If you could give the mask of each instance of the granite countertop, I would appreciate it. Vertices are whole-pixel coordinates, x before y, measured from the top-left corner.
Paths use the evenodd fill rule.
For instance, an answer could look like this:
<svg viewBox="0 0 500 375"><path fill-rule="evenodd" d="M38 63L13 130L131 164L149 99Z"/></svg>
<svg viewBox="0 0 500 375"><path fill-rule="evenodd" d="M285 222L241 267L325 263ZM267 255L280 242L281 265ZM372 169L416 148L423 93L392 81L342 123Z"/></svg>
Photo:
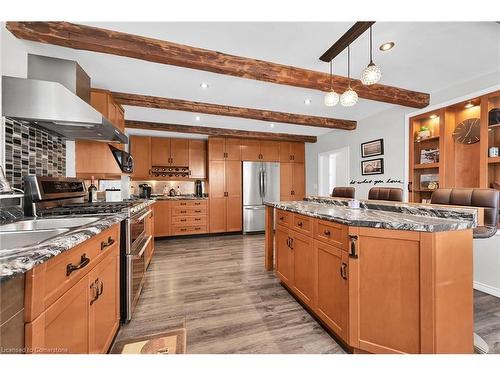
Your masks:
<svg viewBox="0 0 500 375"><path fill-rule="evenodd" d="M436 232L460 230L467 229L475 227L476 222L469 217L461 218L456 218L440 217L407 212L397 212L373 208L368 208L352 209L342 205L338 205L324 202L308 201L291 201L289 202L265 202L266 205L292 212L352 226L399 230L426 232Z"/></svg>
<svg viewBox="0 0 500 375"><path fill-rule="evenodd" d="M0 250L0 283L13 277L27 272L36 266L78 245L118 223L126 219L129 214L125 212L96 215L76 215L76 217L91 216L95 216L101 218L96 221L92 222L87 225L72 228L67 232L57 235L46 241L37 244L14 249ZM152 200L148 201L138 200L136 207L143 207L155 203ZM64 218L68 218L72 216L61 216ZM51 216L50 218L56 218Z"/></svg>
<svg viewBox="0 0 500 375"><path fill-rule="evenodd" d="M206 200L209 198L207 197L200 197L192 195L188 195L174 196L162 195L164 196L152 196L151 199L156 200Z"/></svg>

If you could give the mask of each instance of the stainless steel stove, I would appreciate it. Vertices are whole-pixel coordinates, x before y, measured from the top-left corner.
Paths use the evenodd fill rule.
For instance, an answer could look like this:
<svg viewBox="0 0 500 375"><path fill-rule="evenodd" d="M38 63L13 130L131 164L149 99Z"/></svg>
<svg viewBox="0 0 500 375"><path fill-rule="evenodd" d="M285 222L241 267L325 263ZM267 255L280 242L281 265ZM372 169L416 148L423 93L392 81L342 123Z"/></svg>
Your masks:
<svg viewBox="0 0 500 375"><path fill-rule="evenodd" d="M152 213L149 200L126 200L119 202L96 202L92 203L86 202L87 192L83 180L73 178L34 176L24 176L25 193L24 198L24 212L27 217L67 216L106 215L124 213L125 218L121 224L120 256L121 270L121 314L123 322L127 322L131 319L133 311L143 287L145 272L145 249L150 240L151 234L147 234L146 220Z"/></svg>

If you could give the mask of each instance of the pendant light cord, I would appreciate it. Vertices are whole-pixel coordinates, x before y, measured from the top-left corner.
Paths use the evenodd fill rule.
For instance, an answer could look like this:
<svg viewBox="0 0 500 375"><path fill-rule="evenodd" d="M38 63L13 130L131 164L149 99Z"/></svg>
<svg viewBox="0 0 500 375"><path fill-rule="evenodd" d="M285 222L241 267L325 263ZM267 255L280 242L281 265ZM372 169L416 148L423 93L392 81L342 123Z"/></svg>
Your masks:
<svg viewBox="0 0 500 375"><path fill-rule="evenodd" d="M331 60L330 63L330 91L332 91L332 86L333 88L332 81L332 74L333 66L332 68L333 64L333 60Z"/></svg>
<svg viewBox="0 0 500 375"><path fill-rule="evenodd" d="M373 64L372 53L372 26L370 26L370 34L369 32L370 39L369 37L370 41L370 64Z"/></svg>
<svg viewBox="0 0 500 375"><path fill-rule="evenodd" d="M348 52L348 57L347 55L348 59L348 85L350 89L350 84L351 80L350 75L350 46L349 44L347 48Z"/></svg>

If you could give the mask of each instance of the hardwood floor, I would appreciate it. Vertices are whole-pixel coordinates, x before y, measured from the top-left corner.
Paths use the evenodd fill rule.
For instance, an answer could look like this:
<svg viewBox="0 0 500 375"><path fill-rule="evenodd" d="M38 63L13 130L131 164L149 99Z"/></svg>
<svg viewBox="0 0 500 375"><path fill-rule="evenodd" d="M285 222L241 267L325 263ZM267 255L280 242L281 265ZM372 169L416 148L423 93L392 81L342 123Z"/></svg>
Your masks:
<svg viewBox="0 0 500 375"><path fill-rule="evenodd" d="M276 353L344 353L343 349L325 331L279 283L273 273L264 270L264 235L232 235L226 236L160 240L156 242L156 251L146 277L146 283L132 321L120 329L116 341L183 327L187 329L187 353ZM490 352L500 353L500 299L475 290L475 330L490 346Z"/></svg>
<svg viewBox="0 0 500 375"><path fill-rule="evenodd" d="M344 353L343 349L324 330L279 283L273 273L264 270L264 235L232 235L228 236L182 239L171 239L156 241L156 252L147 273L145 286L131 322L121 328L116 341L165 330L185 327L187 331L187 353L262 353Z"/></svg>

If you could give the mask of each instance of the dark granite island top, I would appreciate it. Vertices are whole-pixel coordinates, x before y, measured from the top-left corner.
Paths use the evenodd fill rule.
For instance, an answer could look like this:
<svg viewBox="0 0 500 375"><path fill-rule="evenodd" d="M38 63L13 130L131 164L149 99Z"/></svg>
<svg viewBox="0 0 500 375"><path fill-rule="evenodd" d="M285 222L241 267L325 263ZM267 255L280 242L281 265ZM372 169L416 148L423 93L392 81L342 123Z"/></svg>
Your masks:
<svg viewBox="0 0 500 375"><path fill-rule="evenodd" d="M475 228L477 221L477 211L473 209L437 208L426 206L421 208L413 207L400 203L383 202L375 203L370 203L371 207L361 203L361 208L355 209L347 207L347 201L324 198L307 198L303 201L265 202L266 205L287 211L351 226L423 232L437 232L461 230Z"/></svg>

